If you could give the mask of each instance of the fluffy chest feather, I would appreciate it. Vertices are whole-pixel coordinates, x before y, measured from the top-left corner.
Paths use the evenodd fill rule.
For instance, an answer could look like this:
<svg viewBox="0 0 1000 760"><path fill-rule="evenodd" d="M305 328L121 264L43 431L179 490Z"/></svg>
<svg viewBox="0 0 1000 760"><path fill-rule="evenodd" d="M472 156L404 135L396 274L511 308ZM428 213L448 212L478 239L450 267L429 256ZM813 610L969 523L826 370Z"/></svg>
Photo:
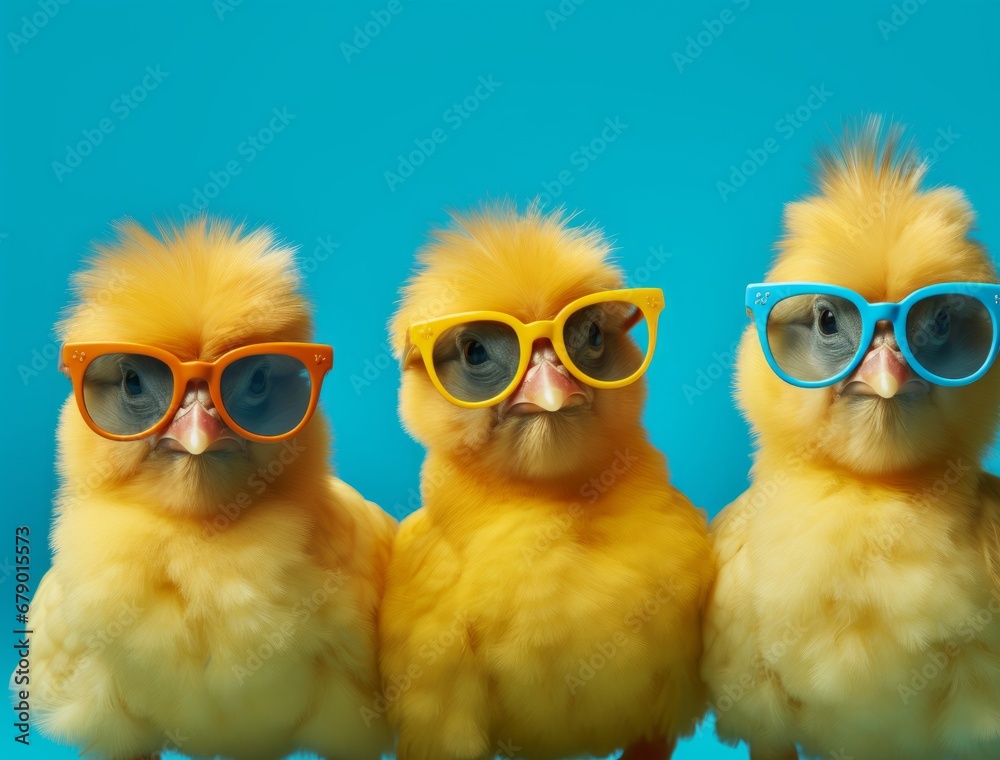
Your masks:
<svg viewBox="0 0 1000 760"><path fill-rule="evenodd" d="M492 712L496 733L541 753L562 754L581 748L607 747L608 751L641 734L685 731L704 705L697 677L697 660L701 645L698 624L699 607L712 573L704 524L686 501L666 507L654 504L596 517L578 505L559 509L521 502L497 505L498 518L465 535L461 544L452 543L455 580L441 593L425 621L413 629L443 632L413 651L436 659L454 657L466 639L480 683L494 695ZM430 531L429 541L449 542L444 531ZM552 725L565 726L566 734L552 732ZM418 593L421 578L406 593ZM647 704L648 710L635 711L634 704Z"/></svg>
<svg viewBox="0 0 1000 760"><path fill-rule="evenodd" d="M307 551L303 537L310 528L275 509L222 532L192 528L190 523L132 519L120 512L104 515L106 555L94 562L93 548L78 541L82 532L72 516L60 525L58 537L66 536L54 572L71 589L59 611L68 634L52 655L52 677L76 698L120 699L124 712L165 728L181 727L191 743L184 749L253 745L282 745L316 698L317 692L346 677L346 672L371 669L371 623L361 618L350 574L339 568L323 568ZM79 661L67 671L58 664L65 656ZM87 521L100 520L100 506L88 511Z"/></svg>
<svg viewBox="0 0 1000 760"><path fill-rule="evenodd" d="M936 500L864 487L792 481L770 495L753 488L743 499L742 508L722 522L716 539L722 565L709 619L718 640L710 646L705 665L723 731L729 722L756 724L748 733L762 731L777 718L798 727L798 741L818 751L845 743L861 757L876 757L891 751L914 757L937 756L943 747L958 748L972 736L988 737L1000 733L1000 603L987 574L970 493L957 487Z"/></svg>

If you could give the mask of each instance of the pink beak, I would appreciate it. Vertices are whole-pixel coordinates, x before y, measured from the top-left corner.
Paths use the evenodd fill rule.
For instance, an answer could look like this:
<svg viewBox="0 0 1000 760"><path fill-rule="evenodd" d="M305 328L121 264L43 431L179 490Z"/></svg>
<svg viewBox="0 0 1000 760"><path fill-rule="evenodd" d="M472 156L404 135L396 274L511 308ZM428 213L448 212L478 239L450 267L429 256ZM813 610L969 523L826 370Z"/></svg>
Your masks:
<svg viewBox="0 0 1000 760"><path fill-rule="evenodd" d="M913 373L899 349L892 327L886 321L877 327L872 344L857 370L841 383L841 393L845 395L877 395L884 399L889 399L901 394L917 394L929 392L929 386L923 379Z"/></svg>
<svg viewBox="0 0 1000 760"><path fill-rule="evenodd" d="M172 451L182 451L194 455L199 455L207 451L238 445L244 440L227 427L222 420L211 399L207 384L201 381L192 381L188 386L182 404L165 432L152 441L154 447L159 446Z"/></svg>
<svg viewBox="0 0 1000 760"><path fill-rule="evenodd" d="M516 392L501 404L500 411L501 415L521 415L545 412L555 412L562 409L586 404L592 400L592 393L590 388L579 383L558 358L550 342L546 340L536 341L529 367Z"/></svg>

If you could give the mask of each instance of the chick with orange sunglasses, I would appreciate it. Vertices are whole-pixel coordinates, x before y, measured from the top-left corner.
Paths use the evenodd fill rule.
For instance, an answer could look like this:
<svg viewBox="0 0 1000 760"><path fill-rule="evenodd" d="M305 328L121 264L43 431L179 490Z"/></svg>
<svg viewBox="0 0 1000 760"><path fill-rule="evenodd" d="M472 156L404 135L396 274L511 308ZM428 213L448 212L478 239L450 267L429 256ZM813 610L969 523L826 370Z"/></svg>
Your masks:
<svg viewBox="0 0 1000 760"><path fill-rule="evenodd" d="M578 384L601 389L620 388L636 381L647 370L655 349L657 324L664 302L662 289L637 288L599 292L579 298L566 305L553 319L525 323L506 313L490 311L467 312L414 323L409 330L409 347L404 354L404 367L421 357L432 383L447 400L463 408L480 408L501 404L554 411L572 405L571 398L586 398L590 392ZM552 347L537 351L535 343L546 339Z"/></svg>
<svg viewBox="0 0 1000 760"><path fill-rule="evenodd" d="M228 352L211 362L181 360L170 352L157 347L132 343L89 342L65 344L62 354L63 365L73 384L76 401L87 426L103 437L117 441L131 441L155 435L171 448L197 455L241 438L267 443L281 442L299 433L314 414L324 376L333 364L333 349L330 345L282 342L247 345Z"/></svg>

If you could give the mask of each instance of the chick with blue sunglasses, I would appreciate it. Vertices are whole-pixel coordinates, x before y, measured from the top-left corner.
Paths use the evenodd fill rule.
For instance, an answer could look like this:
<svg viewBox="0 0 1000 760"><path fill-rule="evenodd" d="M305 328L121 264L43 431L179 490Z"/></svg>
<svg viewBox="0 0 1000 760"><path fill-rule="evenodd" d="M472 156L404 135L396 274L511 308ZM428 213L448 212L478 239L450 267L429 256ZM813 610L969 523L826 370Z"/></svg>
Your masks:
<svg viewBox="0 0 1000 760"><path fill-rule="evenodd" d="M791 282L750 284L746 292L747 312L754 320L765 358L778 377L795 386L812 389L840 384L842 394L877 395L888 399L897 395L927 393L929 385L962 386L981 378L997 356L1000 319L1000 284L964 282L942 283L920 288L898 303L870 303L855 291L824 283Z"/></svg>
<svg viewBox="0 0 1000 760"><path fill-rule="evenodd" d="M785 208L782 233L767 281L750 285L744 302L753 320L745 329L734 366L736 397L755 438L750 487L712 520L711 532L718 562L716 580L705 607L702 669L720 738L748 743L753 760L793 760L800 757L927 760L1000 758L1000 568L1000 480L983 463L1000 423L1000 375L996 362L1000 281L994 257L974 235L975 215L967 197L957 187L924 187L927 164L897 129L884 134L874 118L818 154L815 187ZM986 609L990 619L968 627Z"/></svg>

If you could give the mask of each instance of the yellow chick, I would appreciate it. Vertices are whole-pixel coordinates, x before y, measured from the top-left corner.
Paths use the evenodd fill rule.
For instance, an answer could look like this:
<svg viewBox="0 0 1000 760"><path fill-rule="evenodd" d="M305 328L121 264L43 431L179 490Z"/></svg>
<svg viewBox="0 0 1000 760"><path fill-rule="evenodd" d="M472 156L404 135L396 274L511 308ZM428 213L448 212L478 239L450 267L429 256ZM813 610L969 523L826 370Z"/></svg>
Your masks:
<svg viewBox="0 0 1000 760"><path fill-rule="evenodd" d="M52 539L55 555L31 606L33 699L44 732L99 759L134 760L171 748L189 756L274 759L303 748L329 759L378 758L393 742L384 726L368 727L361 714L377 689L376 620L395 521L330 474L328 428L319 411L298 433L277 443L248 440L243 429L256 436L276 436L294 428L322 371L310 377L278 348L226 365L218 388L196 379L179 390L177 412L167 412L156 433L125 441L104 438L84 422L84 407L98 428L118 435L134 433L160 416L175 384L166 363L126 348L98 358L79 348L65 360L86 362L80 408L72 397L63 408L58 431L59 488ZM128 221L75 280L78 300L59 327L67 344L98 341L142 344L170 354L179 362L212 362L232 351L265 342L307 342L311 335L310 309L298 290L293 254L266 231L251 232L204 220L155 235Z"/></svg>
<svg viewBox="0 0 1000 760"><path fill-rule="evenodd" d="M404 364L399 410L408 431L428 449L421 480L422 508L404 519L395 543L380 620L382 692L378 709L399 733L399 760L437 760L503 757L546 758L605 754L627 746L627 758L668 758L677 737L691 732L706 703L699 672L701 611L714 568L705 518L670 482L664 457L649 442L640 420L647 389L641 379L619 388L595 387L580 380L580 367L607 379L643 360L634 306L615 302L571 311L564 337L578 371L570 372L550 337L541 337L519 350L510 330L489 319L452 328L422 357L410 343L410 326L450 315L487 309L527 324L553 319L578 299L623 287L622 273L609 262L609 246L596 229L570 228L560 216L500 206L456 218L453 227L435 232L391 326L393 343ZM479 405L471 408L448 401L428 374L431 361L443 390ZM510 382L502 402L488 399ZM647 304L657 310L663 305L649 294ZM415 328L429 341L433 329Z"/></svg>
<svg viewBox="0 0 1000 760"><path fill-rule="evenodd" d="M949 385L927 377L966 378L992 362L1000 287L943 286L944 295L921 295L920 289L943 283L997 283L997 271L983 247L970 237L975 215L963 194L955 188L921 189L926 167L913 150L901 146L899 129L884 138L877 120L871 120L835 151L821 154L817 194L787 206L785 231L768 283L824 283L849 289L871 304L912 303L898 321L868 319L869 338L850 300L827 294L774 304L779 288L749 294L749 310L771 308L765 338L779 368L801 380L827 383L818 387L797 387L781 379L769 364L753 325L746 330L738 354L737 397L758 443L750 488L712 522L719 572L706 612L703 670L722 739L749 742L753 760L797 758L797 744L805 756L862 760L1000 758L1000 484L982 469L982 458L995 433L1000 405L1000 377L994 368L969 384Z"/></svg>

